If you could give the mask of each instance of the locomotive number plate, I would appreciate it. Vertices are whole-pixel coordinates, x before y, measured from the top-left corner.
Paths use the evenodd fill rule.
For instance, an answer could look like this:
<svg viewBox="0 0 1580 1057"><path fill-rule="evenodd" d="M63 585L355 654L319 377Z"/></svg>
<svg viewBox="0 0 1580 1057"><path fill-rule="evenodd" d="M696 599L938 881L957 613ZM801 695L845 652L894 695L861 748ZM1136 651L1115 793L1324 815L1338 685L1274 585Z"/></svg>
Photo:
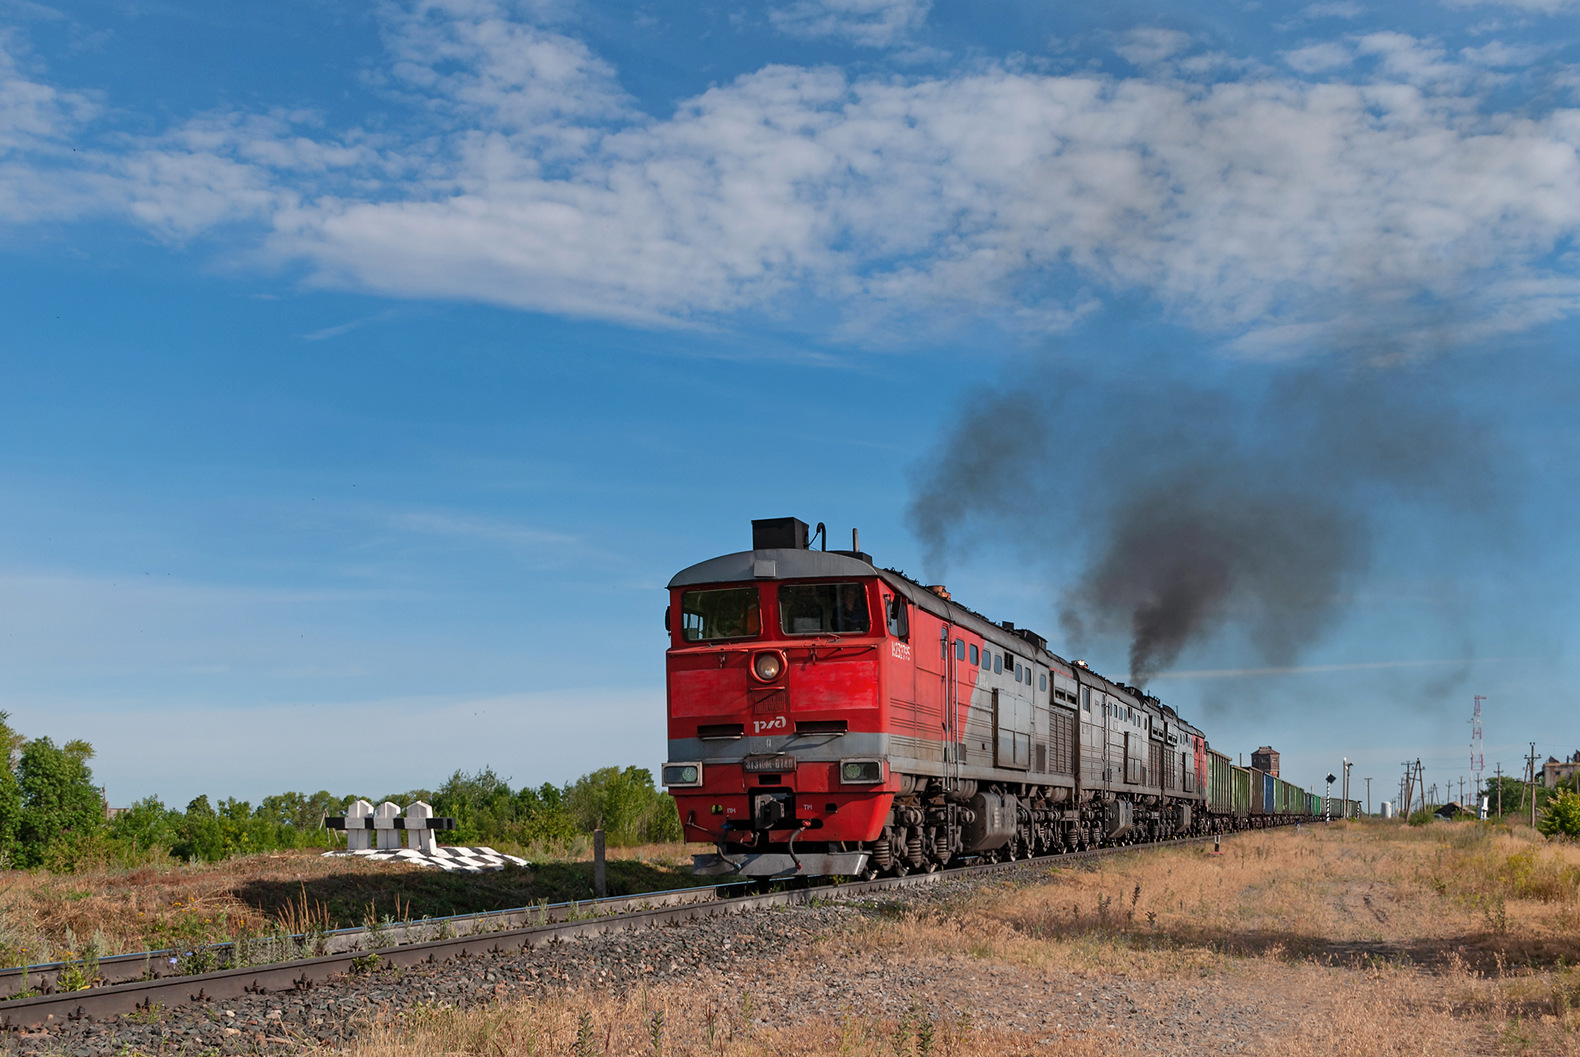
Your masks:
<svg viewBox="0 0 1580 1057"><path fill-rule="evenodd" d="M758 773L769 772L795 772L797 762L795 757L787 755L775 755L773 756L747 756L743 762L744 770L748 772Z"/></svg>

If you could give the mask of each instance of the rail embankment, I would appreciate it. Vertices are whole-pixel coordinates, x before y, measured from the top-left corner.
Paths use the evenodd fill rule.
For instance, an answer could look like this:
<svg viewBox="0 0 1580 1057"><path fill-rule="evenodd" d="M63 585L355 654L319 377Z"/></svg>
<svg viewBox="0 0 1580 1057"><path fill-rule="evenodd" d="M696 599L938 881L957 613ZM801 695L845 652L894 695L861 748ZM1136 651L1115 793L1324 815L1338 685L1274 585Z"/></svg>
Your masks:
<svg viewBox="0 0 1580 1057"><path fill-rule="evenodd" d="M152 1052L268 1053L330 1049L356 1057L494 1057L497 1053L851 1057L1266 1053L1289 1057L1441 1053L1580 1054L1580 846L1548 841L1531 831L1458 822L1424 826L1363 822L1246 833L1212 844L1153 848L1080 863L1038 863L840 902L824 900L523 948L502 946L459 959L399 967L378 959L310 989L178 1003L98 1023L70 1022L10 1037L22 1054Z"/></svg>
<svg viewBox="0 0 1580 1057"><path fill-rule="evenodd" d="M1454 822L1421 827L1363 821L1240 835L1215 856L1208 846L1149 851L997 881L948 883L869 905L802 944L764 947L760 931L743 927L728 969L712 961L684 980L636 976L615 987L607 966L471 1010L435 1002L370 1026L351 1047L357 1057L434 1057L501 1052L706 1054L733 1057L781 1055L1217 1054L1239 1052L1282 1055L1469 1053L1580 1054L1580 846L1547 841L1528 829Z"/></svg>

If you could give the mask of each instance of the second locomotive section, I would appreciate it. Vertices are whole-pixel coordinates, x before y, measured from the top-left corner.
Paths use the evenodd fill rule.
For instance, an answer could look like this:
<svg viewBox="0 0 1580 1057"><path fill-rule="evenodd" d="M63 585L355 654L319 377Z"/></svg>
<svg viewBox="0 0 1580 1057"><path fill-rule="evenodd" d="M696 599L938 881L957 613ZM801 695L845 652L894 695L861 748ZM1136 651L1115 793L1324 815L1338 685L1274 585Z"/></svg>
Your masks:
<svg viewBox="0 0 1580 1057"><path fill-rule="evenodd" d="M754 523L753 550L711 559L680 572L670 584L668 679L669 759L663 778L677 802L687 839L717 842L720 854L698 863L699 872L750 876L899 873L936 868L960 856L1012 858L1104 843L1204 832L1213 827L1205 808L1207 748L1204 736L1162 703L1050 654L1039 635L996 624L893 571L879 570L861 552L810 550L804 524L792 518Z"/></svg>

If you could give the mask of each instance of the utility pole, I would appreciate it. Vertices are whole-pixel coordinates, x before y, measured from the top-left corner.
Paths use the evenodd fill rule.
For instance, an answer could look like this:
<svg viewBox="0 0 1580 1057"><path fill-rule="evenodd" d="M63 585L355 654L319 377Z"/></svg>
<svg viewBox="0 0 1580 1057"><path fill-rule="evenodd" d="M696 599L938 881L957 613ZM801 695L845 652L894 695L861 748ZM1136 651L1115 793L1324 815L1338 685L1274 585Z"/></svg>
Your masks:
<svg viewBox="0 0 1580 1057"><path fill-rule="evenodd" d="M1536 744L1531 742L1531 829L1536 828Z"/></svg>
<svg viewBox="0 0 1580 1057"><path fill-rule="evenodd" d="M1472 734L1470 748L1470 766L1472 773L1474 794L1476 802L1476 816L1480 819L1480 802L1484 780L1484 760L1482 738L1482 704L1487 698L1483 695L1475 695L1473 715L1471 721Z"/></svg>
<svg viewBox="0 0 1580 1057"><path fill-rule="evenodd" d="M1341 757L1342 766L1341 771L1341 817L1348 818L1348 783L1350 763L1346 757Z"/></svg>
<svg viewBox="0 0 1580 1057"><path fill-rule="evenodd" d="M1460 792L1459 801L1462 808L1465 800L1464 793L1465 780L1462 775L1459 779L1459 786Z"/></svg>
<svg viewBox="0 0 1580 1057"><path fill-rule="evenodd" d="M1368 818L1372 813L1372 804L1370 788L1371 777L1367 777L1363 779L1366 783L1367 793L1367 812Z"/></svg>
<svg viewBox="0 0 1580 1057"><path fill-rule="evenodd" d="M1503 794L1501 767L1501 761L1495 766L1495 773L1497 781L1497 813L1500 821L1503 815L1502 792Z"/></svg>

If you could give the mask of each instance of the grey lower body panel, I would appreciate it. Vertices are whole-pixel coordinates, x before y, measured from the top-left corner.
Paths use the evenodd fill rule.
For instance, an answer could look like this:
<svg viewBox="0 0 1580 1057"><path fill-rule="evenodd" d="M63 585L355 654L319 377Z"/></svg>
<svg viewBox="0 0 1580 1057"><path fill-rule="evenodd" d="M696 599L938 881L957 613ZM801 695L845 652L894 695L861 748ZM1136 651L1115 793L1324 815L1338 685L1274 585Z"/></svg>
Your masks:
<svg viewBox="0 0 1580 1057"><path fill-rule="evenodd" d="M745 853L728 857L717 854L693 855L695 874L701 876L741 877L845 876L857 876L866 868L869 854L865 851L827 853L802 853L793 857L787 853Z"/></svg>
<svg viewBox="0 0 1580 1057"><path fill-rule="evenodd" d="M668 740L668 761L700 761L705 765L712 763L737 763L747 755L781 752L787 753L807 762L833 762L848 757L885 757L890 753L890 736L885 733L850 733L841 735L819 734L792 734L761 737L744 736L732 739L710 740L692 738Z"/></svg>

